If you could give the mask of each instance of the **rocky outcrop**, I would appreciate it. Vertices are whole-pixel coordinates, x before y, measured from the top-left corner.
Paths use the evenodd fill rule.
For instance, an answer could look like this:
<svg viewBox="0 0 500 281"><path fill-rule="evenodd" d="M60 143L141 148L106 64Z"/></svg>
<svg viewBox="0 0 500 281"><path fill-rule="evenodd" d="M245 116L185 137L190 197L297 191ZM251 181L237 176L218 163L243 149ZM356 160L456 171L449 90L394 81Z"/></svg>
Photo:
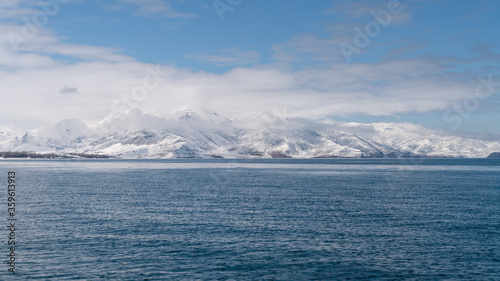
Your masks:
<svg viewBox="0 0 500 281"><path fill-rule="evenodd" d="M500 152L493 152L495 153L491 153L487 158L500 158Z"/></svg>

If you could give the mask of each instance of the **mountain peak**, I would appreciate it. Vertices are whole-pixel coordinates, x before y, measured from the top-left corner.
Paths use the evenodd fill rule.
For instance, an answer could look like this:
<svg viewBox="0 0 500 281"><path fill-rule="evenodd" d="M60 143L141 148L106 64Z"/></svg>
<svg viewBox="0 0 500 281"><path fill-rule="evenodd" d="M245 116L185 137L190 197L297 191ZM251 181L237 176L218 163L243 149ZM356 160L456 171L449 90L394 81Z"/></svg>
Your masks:
<svg viewBox="0 0 500 281"><path fill-rule="evenodd" d="M320 122L303 120L298 118L286 118L278 114L263 113L232 121L212 111L203 110L196 112L187 106L173 112L157 115L137 109L112 114L93 125L87 125L83 121L75 119L64 120L54 125L23 132L0 131L0 149L28 150L37 151L91 153L102 153L119 157L132 158L142 157L151 158L216 157L240 158L245 157L296 157L300 158L351 157L485 157L493 152L500 151L500 142L465 139L458 137L444 136L420 125L401 123L382 123L370 124L327 121Z"/></svg>
<svg viewBox="0 0 500 281"><path fill-rule="evenodd" d="M171 116L176 119L181 120L185 120L198 119L199 115L190 108L188 107L183 107L171 113Z"/></svg>

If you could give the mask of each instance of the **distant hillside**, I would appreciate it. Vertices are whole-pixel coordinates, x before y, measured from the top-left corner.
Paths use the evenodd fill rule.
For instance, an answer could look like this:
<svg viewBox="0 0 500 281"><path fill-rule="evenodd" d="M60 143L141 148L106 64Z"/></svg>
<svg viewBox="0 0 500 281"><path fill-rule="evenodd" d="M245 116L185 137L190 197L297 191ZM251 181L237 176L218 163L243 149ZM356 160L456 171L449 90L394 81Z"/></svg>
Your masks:
<svg viewBox="0 0 500 281"><path fill-rule="evenodd" d="M72 153L40 153L36 152L18 151L10 152L0 152L0 158L21 158L44 159L50 159L73 158L110 158L110 156L97 154Z"/></svg>
<svg viewBox="0 0 500 281"><path fill-rule="evenodd" d="M313 121L296 118L285 118L270 114L263 114L235 120L222 117L213 112L204 112L198 113L188 109L161 116L145 113L137 109L126 113L113 114L96 123L89 124L77 119L64 120L54 125L23 132L12 128L2 127L6 133L0 133L0 150L13 152L2 152L2 158L65 158L69 157L98 158L114 157L125 158L412 158L416 157L433 158L459 157L474 158L496 157L495 151L500 151L500 142L461 138L410 123L379 123L371 124L338 122L333 120Z"/></svg>

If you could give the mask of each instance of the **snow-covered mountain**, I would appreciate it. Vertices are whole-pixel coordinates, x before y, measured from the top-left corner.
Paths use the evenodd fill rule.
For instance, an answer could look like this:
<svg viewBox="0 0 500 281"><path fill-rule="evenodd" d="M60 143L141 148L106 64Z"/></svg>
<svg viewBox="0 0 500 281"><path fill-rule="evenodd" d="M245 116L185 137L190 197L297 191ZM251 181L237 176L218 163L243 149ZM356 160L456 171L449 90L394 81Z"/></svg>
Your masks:
<svg viewBox="0 0 500 281"><path fill-rule="evenodd" d="M500 142L467 139L448 135L444 132L427 129L420 125L405 123L382 123L370 124L337 122L332 120L317 122L293 118L289 119L265 113L237 120L228 119L213 112L196 112L186 109L160 116L146 113L136 109L129 112L113 114L96 123L89 124L77 119L64 120L52 126L43 127L25 132L13 127L0 127L0 151L30 151L41 152L101 154L124 158L287 158L326 158L347 157L351 158L370 157L382 158L419 157L485 157L494 152L500 151Z"/></svg>

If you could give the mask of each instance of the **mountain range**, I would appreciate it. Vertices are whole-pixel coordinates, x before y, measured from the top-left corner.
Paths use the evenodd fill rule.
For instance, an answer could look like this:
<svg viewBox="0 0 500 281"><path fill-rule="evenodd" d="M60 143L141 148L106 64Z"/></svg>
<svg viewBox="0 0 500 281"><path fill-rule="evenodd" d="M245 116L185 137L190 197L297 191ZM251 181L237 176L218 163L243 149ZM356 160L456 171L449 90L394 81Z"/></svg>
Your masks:
<svg viewBox="0 0 500 281"><path fill-rule="evenodd" d="M121 158L397 158L420 157L450 157L483 158L500 150L500 142L464 138L451 135L443 131L428 129L420 125L409 123L378 123L370 124L341 122L332 120L314 121L297 118L288 118L267 113L234 120L219 115L211 111L196 112L190 109L183 109L172 113L157 115L134 109L125 113L115 113L95 123L89 123L76 119L64 120L56 124L26 131L10 126L0 126L0 151L30 151L40 153L56 153L60 155L83 154L98 154Z"/></svg>

